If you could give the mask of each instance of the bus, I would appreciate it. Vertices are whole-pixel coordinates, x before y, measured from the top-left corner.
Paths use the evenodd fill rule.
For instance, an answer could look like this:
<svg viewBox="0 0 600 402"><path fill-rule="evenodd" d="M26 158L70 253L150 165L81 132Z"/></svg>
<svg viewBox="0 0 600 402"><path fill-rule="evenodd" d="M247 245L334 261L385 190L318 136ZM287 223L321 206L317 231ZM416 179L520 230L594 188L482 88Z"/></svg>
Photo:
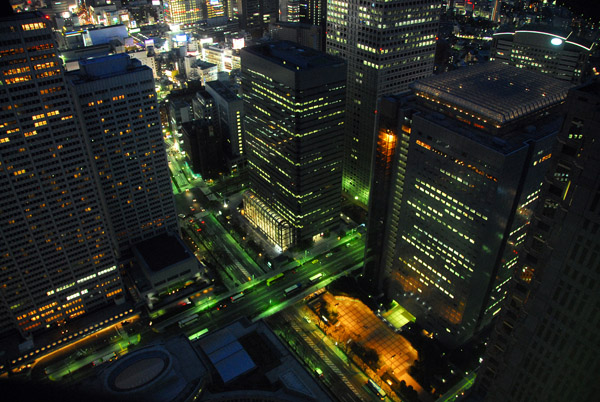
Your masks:
<svg viewBox="0 0 600 402"><path fill-rule="evenodd" d="M282 273L278 273L278 274L268 279L267 280L267 286L269 286L274 282L282 278L283 278L284 274Z"/></svg>
<svg viewBox="0 0 600 402"><path fill-rule="evenodd" d="M190 341L194 341L198 339L210 331L206 328L204 329L199 331L189 336L188 338Z"/></svg>
<svg viewBox="0 0 600 402"><path fill-rule="evenodd" d="M299 283L285 289L284 292L285 296L287 296L294 292L298 290L303 286L301 285L303 284Z"/></svg>
<svg viewBox="0 0 600 402"><path fill-rule="evenodd" d="M97 359L92 362L92 366L97 366L104 363L112 360L116 356L115 352L111 352L107 354L106 354L101 357Z"/></svg>
<svg viewBox="0 0 600 402"><path fill-rule="evenodd" d="M196 315L194 315L183 319L178 322L179 327L181 328L194 322L200 318Z"/></svg>
<svg viewBox="0 0 600 402"><path fill-rule="evenodd" d="M312 284L313 283L317 281L322 278L323 274L324 273L318 273L309 278L309 280Z"/></svg>
<svg viewBox="0 0 600 402"><path fill-rule="evenodd" d="M234 303L240 300L240 299L244 297L244 292L241 292L235 295L230 298L232 303Z"/></svg>
<svg viewBox="0 0 600 402"><path fill-rule="evenodd" d="M376 383L371 379L369 379L367 383L367 384L372 391L382 400L384 400L386 396L386 392Z"/></svg>

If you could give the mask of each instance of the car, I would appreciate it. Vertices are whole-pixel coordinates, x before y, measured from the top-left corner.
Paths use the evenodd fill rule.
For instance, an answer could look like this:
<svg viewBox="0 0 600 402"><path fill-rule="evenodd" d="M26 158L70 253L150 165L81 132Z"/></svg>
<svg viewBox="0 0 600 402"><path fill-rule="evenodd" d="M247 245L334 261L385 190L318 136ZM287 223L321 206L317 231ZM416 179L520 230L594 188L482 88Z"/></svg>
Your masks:
<svg viewBox="0 0 600 402"><path fill-rule="evenodd" d="M186 215L184 214L179 214L178 216L180 217L178 218L185 219Z"/></svg>
<svg viewBox="0 0 600 402"><path fill-rule="evenodd" d="M217 306L217 308L215 309L220 310L221 310L227 307L227 304L221 303Z"/></svg>
<svg viewBox="0 0 600 402"><path fill-rule="evenodd" d="M327 257L327 258L333 255L333 253L331 252L328 253L324 256Z"/></svg>
<svg viewBox="0 0 600 402"><path fill-rule="evenodd" d="M312 264L315 264L319 262L319 261L320 260L316 259L312 261Z"/></svg>

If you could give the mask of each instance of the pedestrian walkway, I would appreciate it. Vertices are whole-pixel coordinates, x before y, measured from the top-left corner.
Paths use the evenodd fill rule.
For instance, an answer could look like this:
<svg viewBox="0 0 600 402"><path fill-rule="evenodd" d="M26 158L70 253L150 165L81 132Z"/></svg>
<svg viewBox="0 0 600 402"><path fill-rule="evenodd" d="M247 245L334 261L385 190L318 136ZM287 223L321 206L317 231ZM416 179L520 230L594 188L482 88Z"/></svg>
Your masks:
<svg viewBox="0 0 600 402"><path fill-rule="evenodd" d="M338 323L326 328L329 336L341 343L348 344L355 342L377 351L379 358L379 368L376 373L380 376L387 374L399 381L404 380L407 385L412 385L415 390L421 394L424 393L421 386L411 377L408 371L413 362L418 359L418 353L406 339L398 334L371 311L367 306L357 299L340 296L335 297L327 292L323 297L324 301L328 303L331 310L337 314Z"/></svg>
<svg viewBox="0 0 600 402"><path fill-rule="evenodd" d="M317 346L312 339L310 335L306 334L300 327L295 320L296 319L290 315L292 314L284 313L284 315L289 322L296 333L300 334L304 340L310 347L313 350L318 354L320 358L344 383L351 391L357 395L360 395L360 391L349 381L345 374L340 370L338 366L334 364L331 360L323 351L320 346Z"/></svg>

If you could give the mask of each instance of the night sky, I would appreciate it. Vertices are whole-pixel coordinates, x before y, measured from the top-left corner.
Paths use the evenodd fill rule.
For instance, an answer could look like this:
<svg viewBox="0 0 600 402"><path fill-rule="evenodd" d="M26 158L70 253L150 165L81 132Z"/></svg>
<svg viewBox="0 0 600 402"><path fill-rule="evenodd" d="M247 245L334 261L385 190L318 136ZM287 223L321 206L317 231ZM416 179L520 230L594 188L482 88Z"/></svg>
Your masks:
<svg viewBox="0 0 600 402"><path fill-rule="evenodd" d="M597 21L600 20L600 1L596 0L558 0L557 4L565 6L570 9L574 12L578 14L582 14Z"/></svg>

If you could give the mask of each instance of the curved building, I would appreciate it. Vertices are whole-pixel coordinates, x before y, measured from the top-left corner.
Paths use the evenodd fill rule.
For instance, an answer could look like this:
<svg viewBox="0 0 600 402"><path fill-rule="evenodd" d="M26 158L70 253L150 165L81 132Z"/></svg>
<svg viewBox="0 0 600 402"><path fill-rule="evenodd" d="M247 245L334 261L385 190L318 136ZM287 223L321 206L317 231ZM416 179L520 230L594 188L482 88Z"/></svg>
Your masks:
<svg viewBox="0 0 600 402"><path fill-rule="evenodd" d="M577 83L582 81L587 76L587 69L588 59L593 47L593 42L576 36L573 32L566 32L547 26L528 25L515 30L500 30L493 35L491 60L497 60L518 67L537 71L551 75L558 79Z"/></svg>
<svg viewBox="0 0 600 402"><path fill-rule="evenodd" d="M197 397L201 392L209 377L207 369L191 344L185 337L181 336L167 340L163 343L152 345L131 353L109 365L99 374L97 383L106 397L115 400L138 400L147 402L190 401Z"/></svg>

